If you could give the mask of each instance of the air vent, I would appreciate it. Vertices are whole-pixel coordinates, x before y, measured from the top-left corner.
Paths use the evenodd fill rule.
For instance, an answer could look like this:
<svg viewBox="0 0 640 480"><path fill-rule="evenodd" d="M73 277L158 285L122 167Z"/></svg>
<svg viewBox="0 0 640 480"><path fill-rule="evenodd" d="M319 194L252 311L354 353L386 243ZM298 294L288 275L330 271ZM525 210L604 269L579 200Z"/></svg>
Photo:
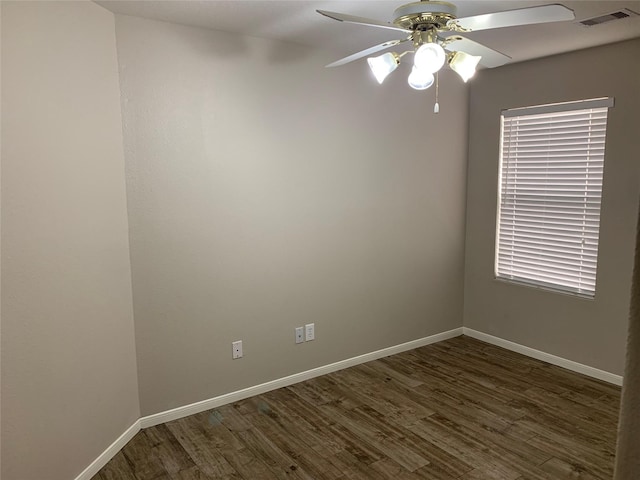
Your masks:
<svg viewBox="0 0 640 480"><path fill-rule="evenodd" d="M617 20L620 20L625 18L638 16L639 14L635 12L628 9L622 9L620 10L603 15L579 21L578 23L584 26L588 26L588 27L602 24Z"/></svg>

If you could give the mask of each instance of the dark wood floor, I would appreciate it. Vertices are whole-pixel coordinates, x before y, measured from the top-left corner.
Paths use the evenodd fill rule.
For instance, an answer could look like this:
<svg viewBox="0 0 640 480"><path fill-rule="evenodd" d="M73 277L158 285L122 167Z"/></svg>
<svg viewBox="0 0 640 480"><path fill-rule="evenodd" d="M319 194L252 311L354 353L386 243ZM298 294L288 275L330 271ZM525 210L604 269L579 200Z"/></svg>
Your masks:
<svg viewBox="0 0 640 480"><path fill-rule="evenodd" d="M93 480L292 479L334 480L360 479L429 480L473 480L612 479L620 388L466 337L457 338L357 366L216 409L143 430L95 476Z"/></svg>

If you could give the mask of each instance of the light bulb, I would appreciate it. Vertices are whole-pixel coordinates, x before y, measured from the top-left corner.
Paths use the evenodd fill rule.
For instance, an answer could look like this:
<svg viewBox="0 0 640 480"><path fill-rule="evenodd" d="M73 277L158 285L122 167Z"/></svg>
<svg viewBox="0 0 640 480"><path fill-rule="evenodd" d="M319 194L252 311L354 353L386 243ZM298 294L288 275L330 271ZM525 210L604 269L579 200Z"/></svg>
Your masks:
<svg viewBox="0 0 640 480"><path fill-rule="evenodd" d="M476 71L476 67L482 57L478 56L475 56L459 51L454 54L451 58L449 65L463 80L465 83L472 77L473 77Z"/></svg>
<svg viewBox="0 0 640 480"><path fill-rule="evenodd" d="M414 66L411 73L408 78L408 83L413 89L418 90L424 90L429 88L434 82L434 77L432 73L418 68Z"/></svg>
<svg viewBox="0 0 640 480"><path fill-rule="evenodd" d="M385 78L398 67L401 58L396 54L392 52L389 52L377 57L372 57L367 59L370 68L379 84L382 84Z"/></svg>
<svg viewBox="0 0 640 480"><path fill-rule="evenodd" d="M441 69L446 59L446 55L444 49L436 43L427 43L420 46L415 53L414 58L414 66L420 69L433 74Z"/></svg>

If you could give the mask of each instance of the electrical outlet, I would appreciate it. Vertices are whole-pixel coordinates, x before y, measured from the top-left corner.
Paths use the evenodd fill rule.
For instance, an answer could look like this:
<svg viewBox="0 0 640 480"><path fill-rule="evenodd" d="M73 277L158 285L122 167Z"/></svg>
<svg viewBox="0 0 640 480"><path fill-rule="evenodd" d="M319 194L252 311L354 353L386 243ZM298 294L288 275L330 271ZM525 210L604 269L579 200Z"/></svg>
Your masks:
<svg viewBox="0 0 640 480"><path fill-rule="evenodd" d="M312 324L306 324L305 327L305 341L311 341L315 339L315 327L314 323L310 323Z"/></svg>
<svg viewBox="0 0 640 480"><path fill-rule="evenodd" d="M296 327L295 330L295 342L296 344L303 343L304 341L304 329L301 325L301 327Z"/></svg>
<svg viewBox="0 0 640 480"><path fill-rule="evenodd" d="M236 341L232 342L232 358L235 359L242 358L243 356L243 350L242 341L240 340L241 341Z"/></svg>

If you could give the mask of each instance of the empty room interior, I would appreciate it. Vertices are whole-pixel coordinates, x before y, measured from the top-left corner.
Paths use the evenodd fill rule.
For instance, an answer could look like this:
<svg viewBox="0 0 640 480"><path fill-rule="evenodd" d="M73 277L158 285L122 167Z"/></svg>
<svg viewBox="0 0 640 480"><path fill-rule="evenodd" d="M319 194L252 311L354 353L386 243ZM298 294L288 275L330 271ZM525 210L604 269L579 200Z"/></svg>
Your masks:
<svg viewBox="0 0 640 480"><path fill-rule="evenodd" d="M1 479L6 480L189 480L193 479L434 480L640 479L640 284L634 271L640 192L640 1L421 1L15 1L1 1Z"/></svg>

